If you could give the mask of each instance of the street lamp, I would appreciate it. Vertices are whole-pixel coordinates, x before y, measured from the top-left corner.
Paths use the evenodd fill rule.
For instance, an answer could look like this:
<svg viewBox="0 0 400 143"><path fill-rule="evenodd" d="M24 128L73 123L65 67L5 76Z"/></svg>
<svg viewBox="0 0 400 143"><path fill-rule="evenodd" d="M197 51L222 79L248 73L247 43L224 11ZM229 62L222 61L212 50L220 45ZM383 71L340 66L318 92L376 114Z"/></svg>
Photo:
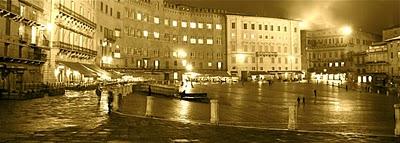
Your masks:
<svg viewBox="0 0 400 143"><path fill-rule="evenodd" d="M347 25L346 25L344 26L340 29L340 32L345 36L351 35L353 31L351 27Z"/></svg>

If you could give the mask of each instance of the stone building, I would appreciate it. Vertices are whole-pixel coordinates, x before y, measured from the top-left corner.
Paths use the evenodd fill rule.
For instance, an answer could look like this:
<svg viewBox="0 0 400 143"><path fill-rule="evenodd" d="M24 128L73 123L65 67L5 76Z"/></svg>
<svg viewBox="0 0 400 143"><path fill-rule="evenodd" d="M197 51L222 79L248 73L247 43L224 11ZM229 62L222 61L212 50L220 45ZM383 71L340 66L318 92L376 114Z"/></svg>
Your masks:
<svg viewBox="0 0 400 143"><path fill-rule="evenodd" d="M152 1L146 0L123 0L119 1L102 1L96 2L98 12L99 6L104 5L98 22L100 29L96 46L103 49L102 59L104 68L117 70L119 69L141 71L150 71L164 74L165 79L180 79L182 74L188 72L193 72L201 74L208 73L219 73L215 71L226 72L225 16L223 15L225 11L213 9L207 9L191 7L183 5L176 5L170 4L161 0ZM112 10L116 15L112 17L109 21L100 20L105 18L107 7L110 14ZM108 44L101 45L106 38ZM111 35L105 34L110 32Z"/></svg>
<svg viewBox="0 0 400 143"><path fill-rule="evenodd" d="M49 44L46 26L42 24L44 17L44 1L36 0L2 0L0 4L0 73L1 71L0 91L2 95L7 94L18 94L22 92L25 92L39 86L42 81L42 70L47 54Z"/></svg>
<svg viewBox="0 0 400 143"><path fill-rule="evenodd" d="M330 80L338 82L341 82L345 80L356 81L358 76L365 74L365 67L358 64L364 62L363 52L365 52L372 43L377 41L381 38L374 34L362 31L361 29L356 29L346 26L344 27L339 27L316 30L311 30L305 31L305 36L306 44L301 48L304 48L306 53L306 61L308 78L320 80ZM357 65L353 64L358 61ZM354 57L358 57L358 59L354 59Z"/></svg>
<svg viewBox="0 0 400 143"><path fill-rule="evenodd" d="M245 81L249 75L258 76L261 78L296 79L301 79L301 57L299 21L295 20L272 18L250 16L238 15L227 15L227 54L228 70L231 74L241 76ZM270 75L267 77L263 76L265 75Z"/></svg>

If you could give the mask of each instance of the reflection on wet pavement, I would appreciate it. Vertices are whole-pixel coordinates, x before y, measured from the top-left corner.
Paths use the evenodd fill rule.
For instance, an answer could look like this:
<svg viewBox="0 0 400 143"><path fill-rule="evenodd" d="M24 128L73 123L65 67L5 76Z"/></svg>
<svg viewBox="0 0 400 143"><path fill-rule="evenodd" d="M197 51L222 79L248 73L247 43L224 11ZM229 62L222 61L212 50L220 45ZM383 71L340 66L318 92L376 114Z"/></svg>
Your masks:
<svg viewBox="0 0 400 143"><path fill-rule="evenodd" d="M220 123L261 127L276 128L287 128L288 116L288 105L296 104L298 96L301 99L298 108L298 129L305 130L359 133L378 134L393 134L394 124L394 113L393 104L398 102L398 98L391 96L380 95L368 93L362 93L354 91L348 91L331 86L310 84L294 83L276 83L271 86L264 84L253 82L248 82L243 86L240 84L210 84L204 85L195 84L191 90L194 92L207 92L209 97L218 100L219 104ZM190 102L186 101L155 96L152 100L151 111L151 116L187 122L194 121L209 122L210 116L210 107L209 103ZM146 96L135 94L136 95L124 97L123 112L136 115L146 115ZM312 91L317 88L317 95L315 98ZM306 98L303 104L302 97Z"/></svg>
<svg viewBox="0 0 400 143"><path fill-rule="evenodd" d="M92 100L95 98L94 91L76 92L66 92L66 96L46 97L40 99L36 99L23 101L11 101L13 100L0 101L1 108L0 109L0 130L5 129L17 132L31 132L41 130L52 130L70 127L74 127L78 126L86 129L95 128L104 123L107 119L106 112L104 112L104 108L99 108L104 106L104 101L99 105L97 100Z"/></svg>

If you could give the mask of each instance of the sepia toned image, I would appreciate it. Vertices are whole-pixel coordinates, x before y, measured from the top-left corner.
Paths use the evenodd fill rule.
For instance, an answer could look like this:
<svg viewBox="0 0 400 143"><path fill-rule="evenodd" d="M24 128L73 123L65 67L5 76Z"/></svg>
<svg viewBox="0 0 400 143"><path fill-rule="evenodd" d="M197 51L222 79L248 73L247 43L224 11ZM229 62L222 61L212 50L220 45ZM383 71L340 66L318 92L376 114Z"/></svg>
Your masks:
<svg viewBox="0 0 400 143"><path fill-rule="evenodd" d="M0 0L0 142L111 142L176 143L197 142L201 143L272 142L400 142L400 0Z"/></svg>

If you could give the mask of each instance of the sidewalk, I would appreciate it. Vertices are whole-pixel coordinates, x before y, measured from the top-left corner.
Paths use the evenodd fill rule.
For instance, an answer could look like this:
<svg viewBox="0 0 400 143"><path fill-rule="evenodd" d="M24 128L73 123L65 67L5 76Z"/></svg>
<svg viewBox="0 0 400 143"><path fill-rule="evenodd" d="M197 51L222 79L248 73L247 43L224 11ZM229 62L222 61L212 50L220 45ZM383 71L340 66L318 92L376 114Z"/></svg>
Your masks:
<svg viewBox="0 0 400 143"><path fill-rule="evenodd" d="M154 119L129 116L114 113L110 115L105 114L102 103L98 106L96 97L93 91L89 92L77 92L74 94L69 93L65 96L53 97L48 97L39 99L23 101L0 101L0 142L230 142L334 142L399 142L400 138L396 138L388 136L372 136L348 134L320 133L316 132L302 132L279 130L271 130L248 128L209 125L205 124L194 124Z"/></svg>

